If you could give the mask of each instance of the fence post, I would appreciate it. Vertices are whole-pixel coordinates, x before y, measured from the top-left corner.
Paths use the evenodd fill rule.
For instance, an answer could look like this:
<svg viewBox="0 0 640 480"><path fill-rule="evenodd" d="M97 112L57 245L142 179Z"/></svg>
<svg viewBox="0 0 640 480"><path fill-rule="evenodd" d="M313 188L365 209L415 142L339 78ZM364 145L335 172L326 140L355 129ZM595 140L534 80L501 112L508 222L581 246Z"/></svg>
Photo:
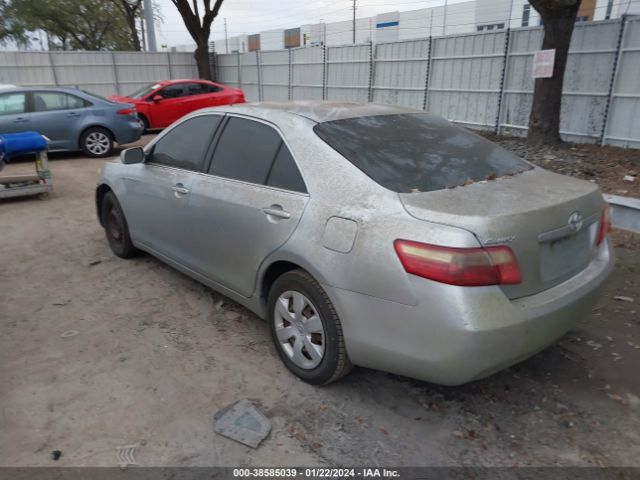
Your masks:
<svg viewBox="0 0 640 480"><path fill-rule="evenodd" d="M377 43L375 47L371 39L369 45L369 64L370 68L369 71L368 94L368 102L373 102L373 87L375 76L375 54L377 54ZM376 51L374 55L374 47Z"/></svg>
<svg viewBox="0 0 640 480"><path fill-rule="evenodd" d="M171 60L170 53L171 52L167 51L167 59L169 74L169 79L173 79L172 65ZM208 55L208 52L207 53Z"/></svg>
<svg viewBox="0 0 640 480"><path fill-rule="evenodd" d="M327 64L327 49L326 45L322 45L323 51L323 69L322 88L322 92L323 92L322 96L323 100L327 100L327 69L328 71Z"/></svg>
<svg viewBox="0 0 640 480"><path fill-rule="evenodd" d="M425 89L423 103L423 110L428 111L429 107L429 89L431 73L432 59L432 52L433 38L430 34L429 39L427 61L426 75L425 82Z"/></svg>
<svg viewBox="0 0 640 480"><path fill-rule="evenodd" d="M292 79L293 74L292 53L292 48L288 48L288 52L288 100L291 101L292 100L293 92L292 93L293 85L293 77Z"/></svg>
<svg viewBox="0 0 640 480"><path fill-rule="evenodd" d="M259 50L256 50L256 61L257 77L258 97L259 101L262 101L263 97L262 86L262 71L261 56Z"/></svg>
<svg viewBox="0 0 640 480"><path fill-rule="evenodd" d="M115 85L117 94L120 95L123 93L120 90L120 85L117 71L117 67L115 54L113 51L111 55L113 71Z"/></svg>
<svg viewBox="0 0 640 480"><path fill-rule="evenodd" d="M241 70L240 59L240 53L238 52L236 52L237 62L237 75L238 87L241 88L242 88Z"/></svg>
<svg viewBox="0 0 640 480"><path fill-rule="evenodd" d="M505 85L508 72L508 67L511 44L510 40L511 34L511 29L507 28L505 36L504 55L500 83L498 105L496 120L494 132L497 136L501 134L502 114L505 94Z"/></svg>
<svg viewBox="0 0 640 480"><path fill-rule="evenodd" d="M48 53L48 58L51 68L53 78L55 86L59 85L56 72L56 68L53 61L52 53L50 50Z"/></svg>
<svg viewBox="0 0 640 480"><path fill-rule="evenodd" d="M609 113L613 97L619 69L621 51L623 47L625 30L627 15L623 14L620 20L620 26L616 50L614 58L614 62L613 66L605 108L602 128L599 142L601 146L604 146L606 142L606 136L608 129Z"/></svg>

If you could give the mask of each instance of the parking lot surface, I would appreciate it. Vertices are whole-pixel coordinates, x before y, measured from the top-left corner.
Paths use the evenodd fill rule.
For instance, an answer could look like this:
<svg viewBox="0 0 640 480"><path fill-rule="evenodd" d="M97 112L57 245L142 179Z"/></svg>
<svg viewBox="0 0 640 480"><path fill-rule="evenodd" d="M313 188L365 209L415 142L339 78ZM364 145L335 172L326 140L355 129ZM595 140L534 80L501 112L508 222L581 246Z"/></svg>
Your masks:
<svg viewBox="0 0 640 480"><path fill-rule="evenodd" d="M484 380L460 387L441 387L359 367L339 383L319 389L299 381L283 367L272 345L266 324L245 309L147 255L124 261L112 255L96 218L94 203L95 178L102 162L67 153L50 157L55 191L48 199L17 199L0 203L0 326L0 463L5 466L46 465L118 466L117 447L135 445L135 460L138 465L296 466L315 465L529 465L640 466L640 293L640 248L630 240L618 249L617 266L597 307L576 328L555 345L523 363ZM269 437L255 450L213 433L212 414L224 407L246 397L274 423ZM59 461L52 460L52 450L62 451ZM10 168L25 169L32 164L20 163Z"/></svg>

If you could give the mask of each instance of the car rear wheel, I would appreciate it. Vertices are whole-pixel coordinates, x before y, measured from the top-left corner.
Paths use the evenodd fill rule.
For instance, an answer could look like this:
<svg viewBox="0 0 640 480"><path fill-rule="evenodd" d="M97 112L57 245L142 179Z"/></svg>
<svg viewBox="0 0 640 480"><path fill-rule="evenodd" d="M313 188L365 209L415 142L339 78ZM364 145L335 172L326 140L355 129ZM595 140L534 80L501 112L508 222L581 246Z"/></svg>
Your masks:
<svg viewBox="0 0 640 480"><path fill-rule="evenodd" d="M118 201L113 192L109 191L105 195L102 202L101 216L108 242L110 247L114 254L122 258L130 258L140 253L132 244L125 216Z"/></svg>
<svg viewBox="0 0 640 480"><path fill-rule="evenodd" d="M301 270L294 270L284 274L276 280L270 292L268 304L270 329L275 346L281 359L290 371L306 382L320 385L330 383L339 379L348 373L352 367L347 355L343 337L341 323L333 305L325 292L317 281L307 273Z"/></svg>
<svg viewBox="0 0 640 480"><path fill-rule="evenodd" d="M148 119L143 115L142 114L138 114L139 121L140 121L143 127L143 131L142 132L143 134L148 133L150 127Z"/></svg>
<svg viewBox="0 0 640 480"><path fill-rule="evenodd" d="M87 156L95 158L102 158L108 156L113 152L114 142L112 134L106 129L99 127L94 127L86 130L81 137L80 145L82 150Z"/></svg>

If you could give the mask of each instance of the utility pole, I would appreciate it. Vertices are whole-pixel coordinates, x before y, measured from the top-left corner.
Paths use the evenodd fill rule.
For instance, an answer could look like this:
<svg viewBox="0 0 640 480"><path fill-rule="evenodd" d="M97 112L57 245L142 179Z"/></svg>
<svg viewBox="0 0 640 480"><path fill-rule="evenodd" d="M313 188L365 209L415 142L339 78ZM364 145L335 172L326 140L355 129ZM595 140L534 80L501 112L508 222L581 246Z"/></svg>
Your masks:
<svg viewBox="0 0 640 480"><path fill-rule="evenodd" d="M152 0L144 0L144 14L146 25L147 34L149 51L156 52L157 50L155 31L154 18L153 13Z"/></svg>
<svg viewBox="0 0 640 480"><path fill-rule="evenodd" d="M353 32L353 44L357 43L356 42L356 0L353 0L353 26L352 24Z"/></svg>
<svg viewBox="0 0 640 480"><path fill-rule="evenodd" d="M225 53L228 54L229 52L228 42L227 25L227 18L224 18L224 23L225 41Z"/></svg>

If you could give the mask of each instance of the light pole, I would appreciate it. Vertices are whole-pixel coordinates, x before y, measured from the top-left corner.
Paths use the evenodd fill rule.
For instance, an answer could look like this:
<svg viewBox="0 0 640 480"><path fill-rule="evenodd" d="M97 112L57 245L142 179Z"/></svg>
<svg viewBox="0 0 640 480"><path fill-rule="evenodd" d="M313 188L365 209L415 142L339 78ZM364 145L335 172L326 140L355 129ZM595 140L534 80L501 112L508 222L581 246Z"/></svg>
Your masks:
<svg viewBox="0 0 640 480"><path fill-rule="evenodd" d="M144 14L146 26L147 36L147 40L148 50L152 52L156 52L157 50L155 30L154 20L153 13L152 0L144 0Z"/></svg>

